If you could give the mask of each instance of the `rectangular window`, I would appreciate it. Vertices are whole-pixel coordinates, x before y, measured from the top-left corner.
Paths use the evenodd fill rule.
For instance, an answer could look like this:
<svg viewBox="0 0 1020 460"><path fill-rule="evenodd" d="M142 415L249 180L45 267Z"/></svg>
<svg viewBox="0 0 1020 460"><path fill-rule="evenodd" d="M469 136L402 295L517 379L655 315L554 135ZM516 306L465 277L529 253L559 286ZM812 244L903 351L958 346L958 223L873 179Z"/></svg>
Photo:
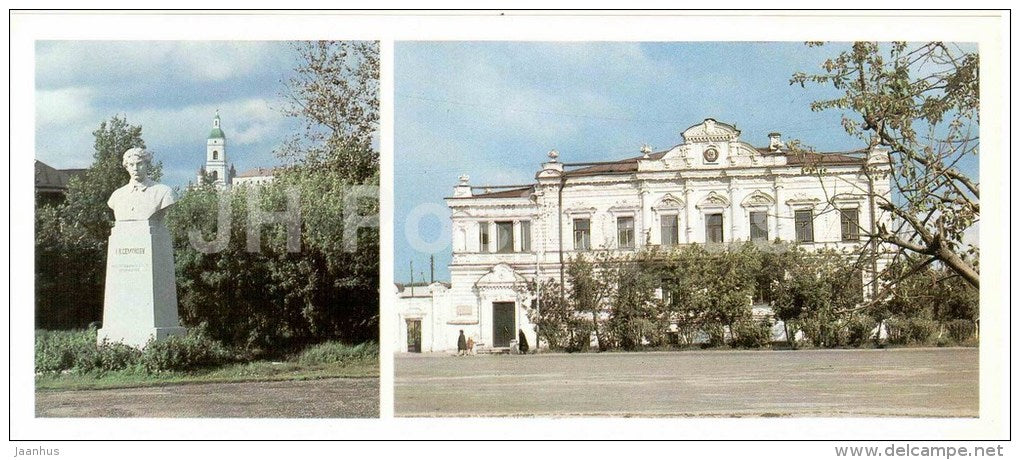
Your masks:
<svg viewBox="0 0 1020 460"><path fill-rule="evenodd" d="M859 226L859 214L857 208L840 209L841 221L841 233L843 241L857 241L860 239Z"/></svg>
<svg viewBox="0 0 1020 460"><path fill-rule="evenodd" d="M489 252L489 222L479 222L479 230L480 252Z"/></svg>
<svg viewBox="0 0 1020 460"><path fill-rule="evenodd" d="M756 242L767 242L769 237L768 234L767 213L764 211L753 211L749 213L750 229L750 240Z"/></svg>
<svg viewBox="0 0 1020 460"><path fill-rule="evenodd" d="M716 214L710 214L706 215L706 242L711 243L721 243L724 241L723 226L723 216L720 212Z"/></svg>
<svg viewBox="0 0 1020 460"><path fill-rule="evenodd" d="M677 283L675 279L667 278L662 278L660 282L660 291L661 289L663 303L666 305L672 305L674 298L674 292Z"/></svg>
<svg viewBox="0 0 1020 460"><path fill-rule="evenodd" d="M677 215L663 215L661 218L661 223L660 227L661 231L661 244L664 246L673 246L677 244L678 240L678 219Z"/></svg>
<svg viewBox="0 0 1020 460"><path fill-rule="evenodd" d="M799 210L795 212L795 219L796 241L802 243L807 243L814 242L813 225L813 212L810 210Z"/></svg>
<svg viewBox="0 0 1020 460"><path fill-rule="evenodd" d="M634 217L617 217L618 237L618 244L620 248L634 248Z"/></svg>
<svg viewBox="0 0 1020 460"><path fill-rule="evenodd" d="M531 252L531 228L530 221L521 221L521 252Z"/></svg>
<svg viewBox="0 0 1020 460"><path fill-rule="evenodd" d="M574 250L590 250L590 219L573 219L574 233Z"/></svg>
<svg viewBox="0 0 1020 460"><path fill-rule="evenodd" d="M514 247L513 234L513 222L496 222L497 232L497 237L496 241L497 245L496 250L499 253L508 253L513 252Z"/></svg>
<svg viewBox="0 0 1020 460"><path fill-rule="evenodd" d="M659 280L659 289L662 293L662 302L667 305L672 305L675 297L673 293L676 291L676 278L664 277Z"/></svg>

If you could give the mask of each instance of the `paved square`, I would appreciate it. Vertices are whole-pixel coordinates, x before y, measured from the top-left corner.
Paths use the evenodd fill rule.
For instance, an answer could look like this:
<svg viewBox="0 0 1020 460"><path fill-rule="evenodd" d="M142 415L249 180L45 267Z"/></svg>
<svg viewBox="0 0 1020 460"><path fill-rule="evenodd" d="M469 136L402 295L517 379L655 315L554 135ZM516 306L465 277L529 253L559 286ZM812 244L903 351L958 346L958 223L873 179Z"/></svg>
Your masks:
<svg viewBox="0 0 1020 460"><path fill-rule="evenodd" d="M673 352L510 355L457 357L443 354L400 354L395 359L395 412L397 416L844 416L973 417L979 416L978 352L977 348L949 348L945 349L901 349L750 351L721 350Z"/></svg>
<svg viewBox="0 0 1020 460"><path fill-rule="evenodd" d="M172 417L309 418L375 418L379 416L379 378L330 378L302 381L283 381L182 384L120 389L41 391L35 392L37 417Z"/></svg>

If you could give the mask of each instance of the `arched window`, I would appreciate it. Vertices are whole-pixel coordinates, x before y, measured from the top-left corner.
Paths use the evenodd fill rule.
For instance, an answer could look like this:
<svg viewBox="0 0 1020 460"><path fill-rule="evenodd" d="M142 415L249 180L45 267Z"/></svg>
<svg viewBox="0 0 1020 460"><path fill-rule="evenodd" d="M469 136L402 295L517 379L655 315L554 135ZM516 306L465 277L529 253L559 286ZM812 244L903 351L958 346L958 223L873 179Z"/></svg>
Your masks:
<svg viewBox="0 0 1020 460"><path fill-rule="evenodd" d="M215 151L214 149L212 157L213 160L217 160L218 158L218 151Z"/></svg>
<svg viewBox="0 0 1020 460"><path fill-rule="evenodd" d="M214 171L216 170L212 171L211 176L214 181L218 179L218 171Z"/></svg>

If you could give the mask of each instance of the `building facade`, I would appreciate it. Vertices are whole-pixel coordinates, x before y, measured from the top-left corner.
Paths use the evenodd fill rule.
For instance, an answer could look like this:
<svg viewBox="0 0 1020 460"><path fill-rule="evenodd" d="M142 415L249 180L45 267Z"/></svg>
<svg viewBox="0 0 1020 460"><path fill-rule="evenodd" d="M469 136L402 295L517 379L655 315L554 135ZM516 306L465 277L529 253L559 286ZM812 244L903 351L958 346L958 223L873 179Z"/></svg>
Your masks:
<svg viewBox="0 0 1020 460"><path fill-rule="evenodd" d="M265 168L260 167L245 171L233 177L233 186L258 186L270 183L274 180L275 175L280 168Z"/></svg>
<svg viewBox="0 0 1020 460"><path fill-rule="evenodd" d="M740 131L732 125L708 119L683 131L683 142L662 152L642 147L639 156L617 161L577 164L563 163L553 150L530 185L474 187L464 175L447 201L452 219L452 257L449 286L437 283L424 290L397 293L398 349L428 351L455 350L460 329L482 349L505 349L514 345L521 330L531 344L539 343L527 313L536 300L522 288L529 280L558 278L561 264L578 254L594 250L608 250L623 255L654 246L667 247L688 244L722 244L747 241L792 241L812 250L823 248L857 251L876 225L891 218L875 206L874 196L890 196L888 153L876 150L834 153L790 152L777 133L770 133L766 147L756 147L740 138Z"/></svg>

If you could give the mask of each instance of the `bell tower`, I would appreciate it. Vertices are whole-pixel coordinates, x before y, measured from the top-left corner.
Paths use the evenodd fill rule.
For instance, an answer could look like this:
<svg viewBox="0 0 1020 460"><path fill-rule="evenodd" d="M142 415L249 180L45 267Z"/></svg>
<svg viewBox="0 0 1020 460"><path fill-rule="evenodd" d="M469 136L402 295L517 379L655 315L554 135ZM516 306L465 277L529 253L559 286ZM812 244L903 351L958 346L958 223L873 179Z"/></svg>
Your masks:
<svg viewBox="0 0 1020 460"><path fill-rule="evenodd" d="M231 185L232 179L231 168L227 167L226 142L225 135L220 126L220 117L217 109L212 124L212 128L207 140L207 157L205 167L205 173L217 188L226 188Z"/></svg>

